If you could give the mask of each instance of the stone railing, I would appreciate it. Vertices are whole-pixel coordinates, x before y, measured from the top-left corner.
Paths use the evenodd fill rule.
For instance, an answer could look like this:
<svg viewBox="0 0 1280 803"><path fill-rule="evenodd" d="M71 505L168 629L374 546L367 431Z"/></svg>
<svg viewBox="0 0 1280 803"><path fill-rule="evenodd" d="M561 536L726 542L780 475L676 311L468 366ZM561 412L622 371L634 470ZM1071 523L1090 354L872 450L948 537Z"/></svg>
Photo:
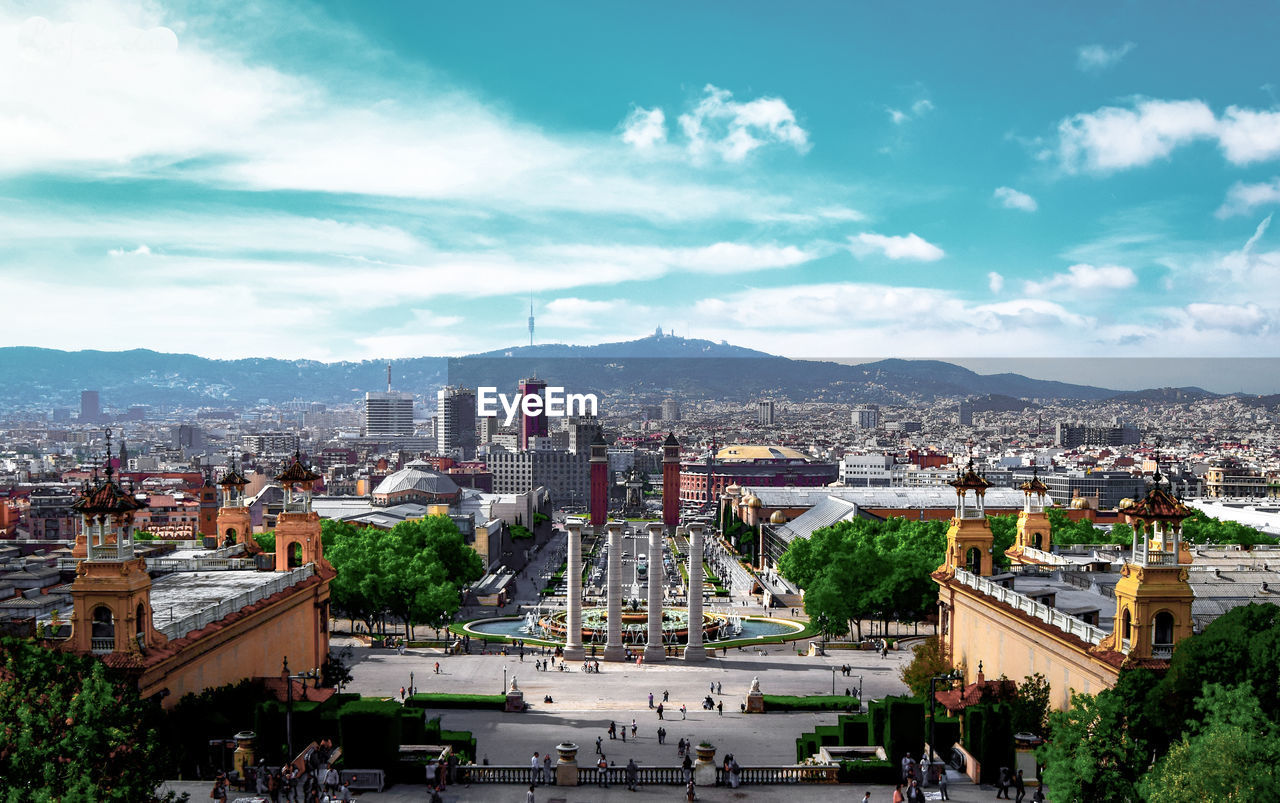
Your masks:
<svg viewBox="0 0 1280 803"><path fill-rule="evenodd" d="M839 768L835 765L778 765L740 767L739 778L740 784L770 785L836 783ZM459 767L459 780L464 783L529 785L535 781L531 767L518 765L464 765ZM640 765L637 770L637 783L645 785L683 786L687 781L681 766ZM578 786L588 787L600 785L600 775L597 766L579 765L578 770ZM611 786L626 785L626 765L612 765L605 770L605 783ZM716 767L716 785L728 785L729 777L721 765ZM552 764L552 780L557 767Z"/></svg>
<svg viewBox="0 0 1280 803"><path fill-rule="evenodd" d="M1139 551L1142 559L1139 565L1152 566L1160 566L1177 565L1178 561L1178 555L1171 551L1164 551L1158 550L1144 549Z"/></svg>
<svg viewBox="0 0 1280 803"><path fill-rule="evenodd" d="M212 571L243 570L257 570L256 562L253 558L220 557L171 558L147 558L147 568L152 571L161 572Z"/></svg>
<svg viewBox="0 0 1280 803"><path fill-rule="evenodd" d="M1023 556L1027 558L1044 564L1053 565L1068 565L1072 562L1060 555L1031 547L1024 547L1022 551Z"/></svg>
<svg viewBox="0 0 1280 803"><path fill-rule="evenodd" d="M110 653L114 651L115 647L115 641L114 637L110 637L98 638L91 638L91 649L93 653Z"/></svg>
<svg viewBox="0 0 1280 803"><path fill-rule="evenodd" d="M1055 627L1064 632L1077 637L1090 644L1097 644L1109 635L1106 631L1088 624L1077 618L1052 607L1036 601L1025 595L963 570L956 570L955 576L958 581L1018 610L1037 618Z"/></svg>
<svg viewBox="0 0 1280 803"><path fill-rule="evenodd" d="M1159 659L1171 659L1173 654L1174 647L1171 643L1167 645L1152 645L1152 657Z"/></svg>
<svg viewBox="0 0 1280 803"><path fill-rule="evenodd" d="M312 576L315 572L315 564L309 564L290 571L274 573L273 579L251 590L224 601L215 606L196 612L156 628L162 634L171 640L183 637L189 633L200 629L246 607L294 585Z"/></svg>

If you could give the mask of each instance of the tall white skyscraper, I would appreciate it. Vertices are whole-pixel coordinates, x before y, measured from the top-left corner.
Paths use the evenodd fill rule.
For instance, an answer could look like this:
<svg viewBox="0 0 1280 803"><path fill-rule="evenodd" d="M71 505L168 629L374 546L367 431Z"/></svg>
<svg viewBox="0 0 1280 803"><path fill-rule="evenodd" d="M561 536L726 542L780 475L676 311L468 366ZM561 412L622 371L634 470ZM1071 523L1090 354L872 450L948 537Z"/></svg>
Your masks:
<svg viewBox="0 0 1280 803"><path fill-rule="evenodd" d="M772 426L775 422L775 403L771 400L761 400L757 402L758 424L764 426Z"/></svg>
<svg viewBox="0 0 1280 803"><path fill-rule="evenodd" d="M389 391L387 392L367 392L365 398L365 436L410 436L414 433L413 416L414 397L411 393Z"/></svg>

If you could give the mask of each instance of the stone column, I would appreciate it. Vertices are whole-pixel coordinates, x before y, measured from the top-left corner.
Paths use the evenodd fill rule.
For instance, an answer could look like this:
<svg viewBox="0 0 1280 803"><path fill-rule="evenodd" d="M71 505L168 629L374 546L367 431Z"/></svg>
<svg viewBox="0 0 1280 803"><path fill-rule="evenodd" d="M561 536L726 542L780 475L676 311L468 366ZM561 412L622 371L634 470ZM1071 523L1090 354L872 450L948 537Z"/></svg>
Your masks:
<svg viewBox="0 0 1280 803"><path fill-rule="evenodd" d="M582 574L581 541L584 524L580 521L567 522L568 540L567 571L568 577L566 623L566 641L564 649L564 659L574 661L584 660L585 654L581 636L582 628Z"/></svg>
<svg viewBox="0 0 1280 803"><path fill-rule="evenodd" d="M625 648L622 641L622 601L621 597L622 575L621 557L623 523L612 521L607 524L608 532L607 622L607 639L603 655L604 661L625 661Z"/></svg>
<svg viewBox="0 0 1280 803"><path fill-rule="evenodd" d="M662 641L663 585L661 572L663 547L663 525L651 522L648 526L649 541L648 601L647 620L648 628L647 643L643 655L646 662L664 661L665 657L665 646Z"/></svg>
<svg viewBox="0 0 1280 803"><path fill-rule="evenodd" d="M707 655L703 642L703 627L702 629L704 576L703 569L703 524L695 523L688 526L689 554L688 576L689 574L688 590L689 635L684 654L685 661L704 661Z"/></svg>

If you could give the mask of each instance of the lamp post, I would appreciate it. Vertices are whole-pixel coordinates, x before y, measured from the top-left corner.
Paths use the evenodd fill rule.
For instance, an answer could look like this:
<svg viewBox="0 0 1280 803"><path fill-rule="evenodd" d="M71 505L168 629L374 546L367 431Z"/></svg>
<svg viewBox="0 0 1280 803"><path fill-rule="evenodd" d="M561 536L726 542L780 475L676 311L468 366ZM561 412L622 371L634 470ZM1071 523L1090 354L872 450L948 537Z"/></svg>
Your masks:
<svg viewBox="0 0 1280 803"><path fill-rule="evenodd" d="M303 692L305 699L306 680L318 680L319 674L314 670L310 670L296 674L290 674L286 656L283 660L283 671L286 681L287 703L286 728L287 760L291 763L294 758L291 716L293 699L292 690L292 681L297 680L301 681Z"/></svg>
<svg viewBox="0 0 1280 803"><path fill-rule="evenodd" d="M962 678L959 670L954 669L942 675L935 675L930 678L930 699L929 722L929 753L930 765L936 760L936 751L934 741L934 725L936 702L936 683L940 680L950 682Z"/></svg>

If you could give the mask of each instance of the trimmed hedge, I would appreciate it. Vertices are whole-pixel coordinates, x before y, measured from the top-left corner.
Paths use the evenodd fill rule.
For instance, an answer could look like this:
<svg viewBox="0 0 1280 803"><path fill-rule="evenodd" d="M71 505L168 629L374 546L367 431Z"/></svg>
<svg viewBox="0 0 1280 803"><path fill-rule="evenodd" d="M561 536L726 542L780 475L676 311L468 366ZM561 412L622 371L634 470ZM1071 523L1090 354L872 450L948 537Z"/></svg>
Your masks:
<svg viewBox="0 0 1280 803"><path fill-rule="evenodd" d="M477 760L477 742L470 731L462 731L440 730L440 743L449 746L458 757L459 763L467 763Z"/></svg>
<svg viewBox="0 0 1280 803"><path fill-rule="evenodd" d="M949 757L953 745L960 741L960 719L956 717L950 717L943 715L936 715L933 723L935 744L932 746L939 756ZM928 734L926 729L926 739Z"/></svg>
<svg viewBox="0 0 1280 803"><path fill-rule="evenodd" d="M838 719L838 726L841 730L841 745L856 746L871 745L877 743L871 739L869 731L870 727L870 717L866 714L841 714Z"/></svg>
<svg viewBox="0 0 1280 803"><path fill-rule="evenodd" d="M352 767L378 768L390 773L395 769L399 760L399 746L403 743L402 732L402 705L392 700L369 700L351 702L343 706L339 714L339 724L345 765Z"/></svg>
<svg viewBox="0 0 1280 803"><path fill-rule="evenodd" d="M840 746L840 731L839 726L821 725L814 728L814 732L821 746Z"/></svg>
<svg viewBox="0 0 1280 803"><path fill-rule="evenodd" d="M964 726L964 747L981 763L982 771L981 783L993 783L998 780L1000 767L1014 768L1015 754L1012 725L1012 708L1008 703L980 703L965 709Z"/></svg>
<svg viewBox="0 0 1280 803"><path fill-rule="evenodd" d="M907 753L917 757L922 755L925 741L925 705L920 699L907 697L890 697L885 699L887 714L882 746L886 749L886 755L893 759L899 759Z"/></svg>
<svg viewBox="0 0 1280 803"><path fill-rule="evenodd" d="M468 694L446 693L417 693L407 698L405 705L410 708L421 709L459 709L504 710L506 698L504 694Z"/></svg>
<svg viewBox="0 0 1280 803"><path fill-rule="evenodd" d="M819 738L814 733L806 733L797 738L796 743L796 763L801 763L812 756L817 753L821 745Z"/></svg>
<svg viewBox="0 0 1280 803"><path fill-rule="evenodd" d="M825 711L829 710L848 711L858 710L859 702L858 697L839 695L834 696L828 695L800 696L776 695L767 695L763 696L766 711Z"/></svg>
<svg viewBox="0 0 1280 803"><path fill-rule="evenodd" d="M887 760L867 760L863 761L847 760L840 762L837 778L839 782L873 785L893 785L899 783L901 779L900 764Z"/></svg>

